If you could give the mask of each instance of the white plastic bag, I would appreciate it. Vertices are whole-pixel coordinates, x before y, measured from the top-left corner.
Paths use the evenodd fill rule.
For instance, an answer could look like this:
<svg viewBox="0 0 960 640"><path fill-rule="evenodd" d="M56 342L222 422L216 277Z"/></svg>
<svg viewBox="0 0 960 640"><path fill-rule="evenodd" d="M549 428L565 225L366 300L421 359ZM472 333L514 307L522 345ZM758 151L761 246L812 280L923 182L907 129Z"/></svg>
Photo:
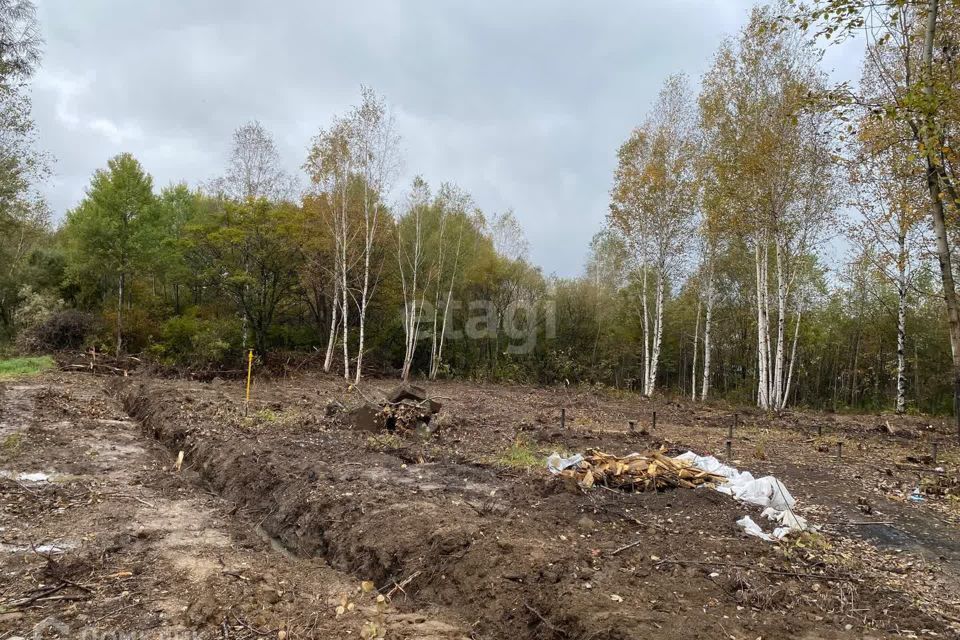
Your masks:
<svg viewBox="0 0 960 640"><path fill-rule="evenodd" d="M742 472L721 462L713 456L700 456L689 450L675 459L687 462L698 468L726 478L728 481L715 487L717 491L730 495L740 501L764 507L763 516L780 524L771 535L764 532L748 515L736 522L749 534L767 540L781 539L790 532L807 530L809 527L806 520L792 512L796 501L780 480L773 476L767 476L757 479L748 471Z"/></svg>
<svg viewBox="0 0 960 640"><path fill-rule="evenodd" d="M759 525L748 515L746 515L736 522L743 529L746 534L760 538L767 541L772 541L774 537L762 531Z"/></svg>

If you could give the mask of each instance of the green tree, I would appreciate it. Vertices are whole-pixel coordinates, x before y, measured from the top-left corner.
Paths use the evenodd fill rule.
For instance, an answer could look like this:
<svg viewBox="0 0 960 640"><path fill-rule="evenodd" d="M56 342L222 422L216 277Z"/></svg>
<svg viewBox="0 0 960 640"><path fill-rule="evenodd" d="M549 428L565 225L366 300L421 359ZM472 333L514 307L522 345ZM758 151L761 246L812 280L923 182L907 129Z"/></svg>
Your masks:
<svg viewBox="0 0 960 640"><path fill-rule="evenodd" d="M32 107L29 92L29 82L39 63L42 43L33 3L28 0L3 0L0 4L0 334L11 332L13 314L26 276L24 271L32 251L48 236L49 211L34 187L48 174L47 157L35 150L35 128L31 113Z"/></svg>
<svg viewBox="0 0 960 640"><path fill-rule="evenodd" d="M276 204L261 199L242 202L227 201L199 223L189 226L188 253L187 258L199 277L225 295L238 314L245 319L252 331L254 346L261 355L269 349L269 333L280 311L294 301L299 283L299 270L302 254L299 244L300 215L297 207L286 203Z"/></svg>
<svg viewBox="0 0 960 640"><path fill-rule="evenodd" d="M123 346L123 312L125 304L130 304L128 280L140 274L150 263L157 240L158 228L152 179L130 153L123 153L109 160L107 169L100 169L94 174L86 197L79 206L67 214L65 230L68 248L68 277L83 288L91 283L112 283L116 283L116 353L121 354ZM113 288L107 284L105 289L109 291Z"/></svg>
<svg viewBox="0 0 960 640"><path fill-rule="evenodd" d="M174 314L179 315L182 309L182 289L195 280L194 273L185 258L184 247L188 226L197 222L203 213L203 196L199 193L191 191L185 183L179 183L162 189L157 202L156 225L158 232L158 242L154 245L150 258L152 274L162 283L165 297L168 289L171 295Z"/></svg>

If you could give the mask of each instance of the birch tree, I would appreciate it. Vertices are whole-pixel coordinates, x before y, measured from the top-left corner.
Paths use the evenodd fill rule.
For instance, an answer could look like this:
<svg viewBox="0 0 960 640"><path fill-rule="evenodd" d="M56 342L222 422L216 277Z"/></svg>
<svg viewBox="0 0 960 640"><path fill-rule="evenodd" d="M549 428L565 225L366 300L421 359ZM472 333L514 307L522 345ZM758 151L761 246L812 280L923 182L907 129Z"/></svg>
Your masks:
<svg viewBox="0 0 960 640"><path fill-rule="evenodd" d="M923 183L916 169L917 161L888 124L872 116L866 116L860 127L850 165L850 177L853 188L853 204L859 214L850 225L849 236L873 265L896 289L897 379L894 407L898 414L906 411L906 348L908 299L914 294L916 280L924 264L925 248L930 242L921 225L925 218Z"/></svg>
<svg viewBox="0 0 960 640"><path fill-rule="evenodd" d="M799 324L799 307L793 304L798 280L808 256L817 249L837 202L830 144L830 121L824 112L810 108L807 96L825 86L816 55L796 29L775 29L775 14L771 8L755 8L749 22L736 41L729 40L722 44L711 69L705 76L700 100L706 154L727 207L715 212L717 226L746 240L754 256L757 345L757 405L763 409L782 410L789 400L793 349L788 347L788 315L792 312Z"/></svg>
<svg viewBox="0 0 960 640"><path fill-rule="evenodd" d="M267 129L259 121L253 120L239 127L233 132L231 151L226 173L222 176L212 181L206 189L212 193L241 202L263 198L274 203L293 199L296 195L297 187L295 178L284 169L275 141Z"/></svg>
<svg viewBox="0 0 960 640"><path fill-rule="evenodd" d="M327 331L326 351L323 368L326 373L332 368L336 339L339 332L338 269L337 250L331 222L333 218L331 199L327 193L306 194L303 200L301 221L302 225L304 258L299 276L307 305L319 331Z"/></svg>
<svg viewBox="0 0 960 640"><path fill-rule="evenodd" d="M361 180L363 221L362 234L362 275L357 302L358 310L358 343L355 370L355 383L360 381L365 345L365 329L369 302L378 284L382 266L382 257L376 255L378 233L382 224L383 210L382 198L389 192L393 180L399 168L399 138L395 131L394 120L384 100L369 88L362 87L362 104L353 110L350 119L354 149L352 153L356 160L356 172Z"/></svg>
<svg viewBox="0 0 960 640"><path fill-rule="evenodd" d="M385 211L383 199L389 191L399 168L399 138L395 131L394 120L384 100L368 87L362 87L360 105L353 108L344 116L337 117L329 128L320 132L313 140L304 166L318 194L324 194L329 204L325 221L333 243L334 265L331 271L333 292L330 313L330 323L324 369L330 371L337 335L341 337L344 377L357 383L362 375L363 359L366 347L366 323L370 302L378 285L383 264L380 237L383 232ZM357 351L351 377L350 337L351 305L357 309Z"/></svg>
<svg viewBox="0 0 960 640"><path fill-rule="evenodd" d="M407 196L403 214L396 222L395 234L397 246L397 257L403 297L403 324L405 339L405 350L401 374L403 380L409 379L418 341L420 336L420 325L432 270L429 265L425 239L430 196L429 187L422 178L416 177Z"/></svg>
<svg viewBox="0 0 960 640"><path fill-rule="evenodd" d="M692 102L685 76L670 76L662 89L651 113L619 149L609 216L610 224L623 234L633 252L641 290L640 313L643 331L643 393L648 396L654 393L662 342L664 299L668 279L678 275L685 249L684 240L693 228L696 182L694 176L695 135Z"/></svg>
<svg viewBox="0 0 960 640"><path fill-rule="evenodd" d="M697 228L697 238L699 242L699 267L696 275L698 300L693 346L692 387L691 394L692 400L705 400L710 391L713 311L716 299L715 263L716 257L716 237L709 227L708 219L703 218ZM701 309L703 309L703 330L702 347L703 353L702 376L700 380L697 379L697 354Z"/></svg>
<svg viewBox="0 0 960 640"><path fill-rule="evenodd" d="M349 331L350 305L352 298L350 287L354 267L358 259L354 240L359 232L351 214L350 186L355 169L354 149L352 144L353 130L352 123L346 118L337 118L329 128L320 132L313 140L304 166L316 191L327 199L329 206L323 208L324 220L332 240L333 267L330 271L332 282L330 324L324 370L329 372L333 362L338 334L341 338L344 379L350 380Z"/></svg>
<svg viewBox="0 0 960 640"><path fill-rule="evenodd" d="M960 211L960 168L960 145L956 142L960 129L960 77L957 73L957 39L960 34L960 6L939 0L873 2L866 0L818 0L797 5L793 18L796 23L828 39L862 34L866 41L866 64L881 81L877 91L852 92L838 90L840 105L852 105L904 125L922 163L918 170L926 185L928 216L931 224L940 271L943 300L946 308L952 354L955 418L960 436L960 303L956 290L951 237L948 221Z"/></svg>
<svg viewBox="0 0 960 640"><path fill-rule="evenodd" d="M437 255L437 276L434 287L433 306L433 328L431 334L431 349L429 369L429 378L434 380L437 376L441 365L448 322L451 316L451 307L454 289L463 274L461 261L464 250L465 231L469 243L472 239L469 211L473 208L473 202L469 195L454 185L446 183L441 186L438 196L439 222L435 240Z"/></svg>
<svg viewBox="0 0 960 640"><path fill-rule="evenodd" d="M709 397L711 376L713 311L717 296L715 266L715 248L708 242L707 254L705 264L706 273L705 314L703 345L703 366L700 399L705 400Z"/></svg>

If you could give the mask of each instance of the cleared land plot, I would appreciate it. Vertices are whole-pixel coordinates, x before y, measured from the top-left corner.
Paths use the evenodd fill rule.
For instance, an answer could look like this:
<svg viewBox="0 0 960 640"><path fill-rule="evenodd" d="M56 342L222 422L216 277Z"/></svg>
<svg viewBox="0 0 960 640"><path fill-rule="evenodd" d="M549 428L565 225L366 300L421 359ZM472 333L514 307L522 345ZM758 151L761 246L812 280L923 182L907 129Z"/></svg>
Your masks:
<svg viewBox="0 0 960 640"><path fill-rule="evenodd" d="M797 511L823 530L776 545L745 536L734 521L748 513L759 522L759 510L706 488L630 493L599 488L585 491L546 474L545 455L597 449L618 455L660 447L722 455L733 410L583 391L450 383L428 385L444 405L431 439L350 430L328 405L335 400L349 406L381 396L395 381L374 381L352 390L335 377L311 376L257 384L246 417L241 384L46 374L25 384L5 385L1 427L18 442L2 454L3 545L0 635L26 632L50 616L72 627L132 630L197 629L210 636L362 637L457 638L631 638L652 633L661 638L896 637L934 633L949 636L960 615L956 585L960 576L960 528L955 498L928 494L918 503L908 498L915 487L947 492L958 463L947 427L914 418L857 417L793 414L778 419L741 410L732 446L737 467L780 477L798 500ZM946 473L927 473L931 441L941 442L937 463ZM50 482L26 483L18 473L50 473ZM559 409L566 408L566 429L560 429ZM185 452L181 471L175 469L178 451ZM638 432L628 432L629 419L638 420Z"/></svg>

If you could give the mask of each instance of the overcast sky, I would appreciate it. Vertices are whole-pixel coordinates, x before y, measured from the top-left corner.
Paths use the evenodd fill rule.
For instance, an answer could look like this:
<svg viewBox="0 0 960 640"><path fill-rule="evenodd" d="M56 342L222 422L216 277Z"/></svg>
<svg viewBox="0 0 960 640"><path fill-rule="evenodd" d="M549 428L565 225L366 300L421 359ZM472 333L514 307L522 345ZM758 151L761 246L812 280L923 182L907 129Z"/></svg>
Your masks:
<svg viewBox="0 0 960 640"><path fill-rule="evenodd" d="M697 83L721 40L745 24L751 3L738 0L651 0L596 3L552 0L322 2L303 0L270 3L233 0L134 2L127 0L39 0L39 18L47 43L42 68L34 83L34 108L42 148L55 156L54 179L43 189L58 220L82 198L92 172L117 153L131 151L153 176L157 187L182 180L194 185L221 174L234 128L256 118L273 133L289 170L299 172L311 136L358 101L361 83L373 87L392 104L403 140L404 170L397 192L418 172L434 185L451 180L467 190L486 213L514 209L529 239L532 260L548 272L570 277L581 272L590 237L603 226L617 147L643 117L667 74L685 72ZM825 63L840 77L855 77L859 62L851 47L830 53Z"/></svg>

